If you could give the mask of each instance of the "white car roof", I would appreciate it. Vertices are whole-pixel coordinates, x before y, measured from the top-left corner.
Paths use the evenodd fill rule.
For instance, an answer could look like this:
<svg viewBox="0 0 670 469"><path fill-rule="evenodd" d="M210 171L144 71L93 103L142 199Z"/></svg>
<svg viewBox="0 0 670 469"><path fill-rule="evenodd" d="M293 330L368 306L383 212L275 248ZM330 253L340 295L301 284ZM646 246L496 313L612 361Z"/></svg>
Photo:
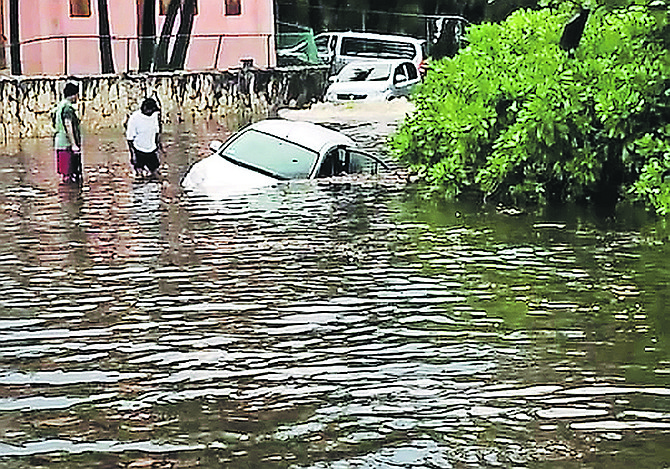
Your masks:
<svg viewBox="0 0 670 469"><path fill-rule="evenodd" d="M356 147L356 143L350 138L338 132L319 125L303 121L293 121L282 119L267 119L254 123L247 128L252 129L262 132L290 141L314 151L320 154L327 149L337 146L343 145L351 147Z"/></svg>

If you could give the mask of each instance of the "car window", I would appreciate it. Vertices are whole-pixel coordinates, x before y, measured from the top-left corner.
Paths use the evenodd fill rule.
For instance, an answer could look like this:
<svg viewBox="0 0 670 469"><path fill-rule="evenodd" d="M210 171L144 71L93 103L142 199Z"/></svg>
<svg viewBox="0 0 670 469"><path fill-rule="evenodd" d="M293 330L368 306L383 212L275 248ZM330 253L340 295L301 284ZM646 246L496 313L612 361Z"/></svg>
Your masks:
<svg viewBox="0 0 670 469"><path fill-rule="evenodd" d="M381 170L379 161L367 154L356 150L350 150L348 153L349 158L348 167L348 173L353 174L363 173L375 175Z"/></svg>
<svg viewBox="0 0 670 469"><path fill-rule="evenodd" d="M317 153L285 140L254 130L247 130L241 134L222 151L224 156L243 166L247 166L266 174L285 179L300 179L309 177L310 171L318 157Z"/></svg>
<svg viewBox="0 0 670 469"><path fill-rule="evenodd" d="M413 80L418 79L418 71L415 65L411 63L405 63L405 66L407 71L407 75L410 80Z"/></svg>
<svg viewBox="0 0 670 469"><path fill-rule="evenodd" d="M377 174L382 164L370 155L354 149L337 148L330 151L323 160L320 168L317 177L328 177L346 174Z"/></svg>
<svg viewBox="0 0 670 469"><path fill-rule="evenodd" d="M344 82L365 81L386 81L390 75L391 69L391 64L372 64L358 63L347 66L343 69L338 77L338 81Z"/></svg>
<svg viewBox="0 0 670 469"><path fill-rule="evenodd" d="M407 81L408 78L406 73L406 69L404 65L405 64L400 64L396 66L394 73L394 83L400 83L406 81Z"/></svg>
<svg viewBox="0 0 670 469"><path fill-rule="evenodd" d="M341 148L337 148L330 151L324 158L320 167L317 177L329 177L342 174L346 172L347 165L346 150Z"/></svg>

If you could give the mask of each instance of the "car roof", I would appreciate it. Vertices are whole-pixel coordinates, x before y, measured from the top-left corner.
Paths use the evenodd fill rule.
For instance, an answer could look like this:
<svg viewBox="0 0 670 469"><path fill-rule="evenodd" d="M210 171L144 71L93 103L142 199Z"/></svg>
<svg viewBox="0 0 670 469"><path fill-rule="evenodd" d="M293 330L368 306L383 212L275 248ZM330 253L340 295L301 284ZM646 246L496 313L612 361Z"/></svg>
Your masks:
<svg viewBox="0 0 670 469"><path fill-rule="evenodd" d="M384 34L363 32L347 31L325 31L314 36L316 37L330 35L335 35L359 38L374 39L394 41L397 41L420 44L426 42L425 39L422 39L410 36L400 35L388 35Z"/></svg>
<svg viewBox="0 0 670 469"><path fill-rule="evenodd" d="M343 145L351 147L356 147L356 143L350 138L341 133L316 124L304 121L294 121L282 119L267 119L252 124L248 128L269 134L285 140L290 141L307 148L320 154L324 151L330 148Z"/></svg>

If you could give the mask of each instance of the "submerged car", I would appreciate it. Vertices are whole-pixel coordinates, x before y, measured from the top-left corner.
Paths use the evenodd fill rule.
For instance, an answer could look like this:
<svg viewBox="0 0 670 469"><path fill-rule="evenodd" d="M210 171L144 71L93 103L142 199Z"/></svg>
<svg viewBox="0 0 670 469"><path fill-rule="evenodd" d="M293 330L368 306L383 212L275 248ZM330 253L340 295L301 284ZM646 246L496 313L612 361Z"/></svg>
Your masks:
<svg viewBox="0 0 670 469"><path fill-rule="evenodd" d="M268 119L250 125L234 135L225 142L214 141L209 144L213 154L194 164L181 182L185 190L208 195L224 195L248 191L252 189L273 185L280 182L298 179L309 179L359 173L374 174L388 166L378 158L359 149L353 140L341 133L313 123L278 119Z"/></svg>
<svg viewBox="0 0 670 469"><path fill-rule="evenodd" d="M421 80L418 69L411 61L403 60L376 60L355 62L346 65L335 78L333 83L329 86L325 95L325 100L331 102L343 102L357 100L365 100L384 101L403 96L409 96L413 88Z"/></svg>

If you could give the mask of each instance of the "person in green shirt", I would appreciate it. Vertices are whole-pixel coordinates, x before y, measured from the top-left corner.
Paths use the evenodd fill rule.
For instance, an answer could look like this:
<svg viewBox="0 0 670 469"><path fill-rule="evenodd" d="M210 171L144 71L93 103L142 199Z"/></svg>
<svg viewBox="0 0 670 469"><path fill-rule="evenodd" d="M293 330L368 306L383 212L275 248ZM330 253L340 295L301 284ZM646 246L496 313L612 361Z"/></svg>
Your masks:
<svg viewBox="0 0 670 469"><path fill-rule="evenodd" d="M73 104L76 103L79 92L79 85L72 83L67 83L63 90L64 97L57 106L54 117L54 122L56 130L54 145L56 152L56 159L57 171L61 176L62 183L82 182L81 137L80 121L76 114Z"/></svg>

